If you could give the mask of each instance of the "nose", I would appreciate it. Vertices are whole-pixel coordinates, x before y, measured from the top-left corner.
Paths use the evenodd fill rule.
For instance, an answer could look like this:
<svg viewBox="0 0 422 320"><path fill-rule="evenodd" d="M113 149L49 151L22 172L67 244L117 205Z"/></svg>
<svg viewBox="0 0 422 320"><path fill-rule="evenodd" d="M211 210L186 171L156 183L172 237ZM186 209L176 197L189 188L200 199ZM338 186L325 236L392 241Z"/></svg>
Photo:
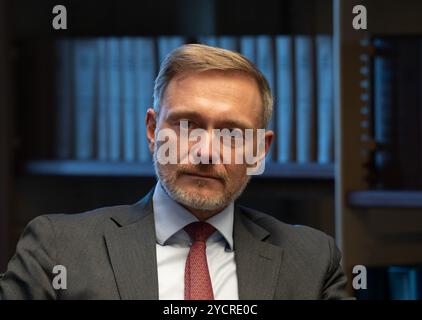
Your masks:
<svg viewBox="0 0 422 320"><path fill-rule="evenodd" d="M207 129L209 130L204 130L201 136L201 140L200 147L194 151L200 159L201 163L206 164L214 164L219 160L220 156L219 142L213 133L213 129Z"/></svg>

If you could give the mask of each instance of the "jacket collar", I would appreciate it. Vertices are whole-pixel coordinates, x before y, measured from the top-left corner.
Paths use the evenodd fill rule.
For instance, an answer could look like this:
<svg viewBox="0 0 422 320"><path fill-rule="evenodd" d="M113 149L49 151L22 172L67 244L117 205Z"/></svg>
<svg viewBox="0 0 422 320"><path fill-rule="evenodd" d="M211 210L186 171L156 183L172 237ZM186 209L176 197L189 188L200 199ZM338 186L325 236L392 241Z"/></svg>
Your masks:
<svg viewBox="0 0 422 320"><path fill-rule="evenodd" d="M123 207L107 221L108 225L104 236L121 299L158 299L158 280L156 250L156 239L152 199L153 189L145 197L133 205ZM240 299L272 299L274 296L282 260L282 249L269 243L271 234L257 223L255 218L236 204L235 211L233 233L236 264Z"/></svg>

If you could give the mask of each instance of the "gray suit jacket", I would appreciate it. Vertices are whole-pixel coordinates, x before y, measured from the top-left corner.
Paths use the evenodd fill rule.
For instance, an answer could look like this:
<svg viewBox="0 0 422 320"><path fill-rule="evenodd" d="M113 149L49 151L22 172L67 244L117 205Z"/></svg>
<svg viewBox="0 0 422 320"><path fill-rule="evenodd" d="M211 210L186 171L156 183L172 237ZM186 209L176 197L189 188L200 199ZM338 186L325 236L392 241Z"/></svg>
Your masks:
<svg viewBox="0 0 422 320"><path fill-rule="evenodd" d="M39 216L28 224L18 243L16 253L11 260L0 284L0 299L158 299L158 283L156 259L156 242L151 192L136 204L103 208L80 214L67 215L63 214ZM268 215L236 205L234 221L234 244L240 299L335 299L346 298L346 278L340 265L341 256L332 238L323 233L308 227L287 225ZM67 271L67 289L55 290L51 284L56 275L52 273L54 265L64 265Z"/></svg>

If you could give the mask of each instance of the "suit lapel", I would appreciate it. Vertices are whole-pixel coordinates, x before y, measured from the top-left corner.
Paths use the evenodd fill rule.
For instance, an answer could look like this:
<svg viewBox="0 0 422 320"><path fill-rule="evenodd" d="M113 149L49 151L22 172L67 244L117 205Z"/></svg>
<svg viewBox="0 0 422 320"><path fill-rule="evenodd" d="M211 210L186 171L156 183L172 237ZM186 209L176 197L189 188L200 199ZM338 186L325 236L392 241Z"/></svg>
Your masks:
<svg viewBox="0 0 422 320"><path fill-rule="evenodd" d="M153 190L135 205L127 207L125 211L116 213L109 221L110 226L105 233L105 239L121 299L158 299L158 281L156 253L156 240L152 200ZM282 249L264 241L270 236L269 232L262 228L241 212L240 208L235 206L234 231L235 258L238 278L239 299L243 300L260 299L273 299L282 261Z"/></svg>
<svg viewBox="0 0 422 320"><path fill-rule="evenodd" d="M282 257L282 249L264 241L271 235L251 220L241 213L240 208L236 207L234 225L234 236L235 256L238 280L239 295L239 299L243 300L260 299L274 299L274 296L281 265Z"/></svg>
<svg viewBox="0 0 422 320"><path fill-rule="evenodd" d="M109 222L111 225L108 229L105 234L106 243L121 299L158 299L158 282L156 252L156 240L154 218L152 207L152 192L151 192L135 205L128 207L128 212L116 214Z"/></svg>

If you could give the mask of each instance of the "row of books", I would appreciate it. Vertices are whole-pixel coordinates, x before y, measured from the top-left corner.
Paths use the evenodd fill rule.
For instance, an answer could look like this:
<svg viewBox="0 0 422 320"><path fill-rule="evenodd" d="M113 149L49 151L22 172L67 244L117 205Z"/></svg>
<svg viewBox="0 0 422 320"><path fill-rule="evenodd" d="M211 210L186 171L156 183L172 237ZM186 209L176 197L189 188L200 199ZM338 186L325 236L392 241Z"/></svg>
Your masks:
<svg viewBox="0 0 422 320"><path fill-rule="evenodd" d="M367 289L361 289L356 291L356 297L361 300L422 300L422 267L418 266L391 266L387 267L367 268Z"/></svg>
<svg viewBox="0 0 422 320"><path fill-rule="evenodd" d="M146 110L151 106L154 80L162 60L171 50L185 43L187 39L180 36L162 36L158 37L137 37L77 39L65 39L57 41L57 114L58 118L57 137L57 154L59 158L93 159L115 161L148 161L150 156L146 142L144 119ZM310 163L308 162L333 163L334 154L333 86L332 75L332 37L327 35L307 36L293 36L283 35L277 36L260 35L256 36L215 36L197 37L196 42L240 52L255 64L264 74L268 80L275 98L274 112L270 127L276 134L276 139L267 160L283 163L288 162Z"/></svg>
<svg viewBox="0 0 422 320"><path fill-rule="evenodd" d="M414 37L400 38L394 37L382 37L373 39L375 55L373 61L372 75L373 81L373 105L374 135L377 146L374 156L374 167L376 174L374 183L375 187L395 189L422 189L422 97L421 93L422 85L422 37Z"/></svg>

